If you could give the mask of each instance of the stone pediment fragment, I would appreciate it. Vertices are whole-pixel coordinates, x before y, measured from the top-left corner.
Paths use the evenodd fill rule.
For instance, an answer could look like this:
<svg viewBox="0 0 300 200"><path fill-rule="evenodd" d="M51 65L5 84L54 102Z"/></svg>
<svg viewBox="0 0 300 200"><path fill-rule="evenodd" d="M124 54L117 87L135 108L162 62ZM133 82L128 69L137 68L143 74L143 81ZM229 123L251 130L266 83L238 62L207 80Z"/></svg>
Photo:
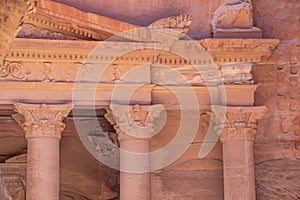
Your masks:
<svg viewBox="0 0 300 200"><path fill-rule="evenodd" d="M131 41L145 41L145 39L142 35L138 35L127 32L131 30L142 28L142 27L123 22L103 16L90 13L86 13L66 5L47 0L42 0L38 2L36 13L29 15L24 18L24 24L17 37L21 38L40 39L78 40L94 40L101 41L109 39L113 36L112 40ZM146 28L164 28L173 30L180 33L186 33L191 23L191 16L187 15L180 15L157 20Z"/></svg>
<svg viewBox="0 0 300 200"><path fill-rule="evenodd" d="M22 154L8 159L5 161L5 163L27 163L27 154Z"/></svg>
<svg viewBox="0 0 300 200"><path fill-rule="evenodd" d="M192 16L188 15L181 15L177 16L169 17L158 20L153 23L149 25L149 28L163 28L174 29L182 33L186 34L192 21Z"/></svg>

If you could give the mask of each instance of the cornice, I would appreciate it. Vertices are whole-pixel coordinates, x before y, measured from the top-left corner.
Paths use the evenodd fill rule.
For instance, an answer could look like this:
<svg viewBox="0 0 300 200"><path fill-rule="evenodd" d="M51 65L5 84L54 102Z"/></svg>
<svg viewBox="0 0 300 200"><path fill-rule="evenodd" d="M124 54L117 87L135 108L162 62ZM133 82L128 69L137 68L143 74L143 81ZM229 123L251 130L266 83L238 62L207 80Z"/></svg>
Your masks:
<svg viewBox="0 0 300 200"><path fill-rule="evenodd" d="M188 60L184 61L182 57L170 54L162 54L168 58L177 58L173 62L168 59L149 58L149 54L156 57L161 56L161 51L153 51L155 49L160 49L160 44L155 42L151 43L135 42L114 42L105 41L101 42L89 41L66 41L44 40L22 39L16 39L13 44L8 56L8 60L12 61L16 60L20 60L24 61L29 60L39 61L37 60L58 61L73 61L81 62L87 59L98 62L105 61L121 60L124 63L130 63L135 62L140 63L146 61L155 61L160 64L169 64L176 65L209 63L209 61L203 60L200 58L195 58L195 60ZM215 62L223 64L226 63L231 63L252 62L257 63L265 60L270 57L272 53L281 42L277 39L223 39L209 38L198 41L207 51L212 57ZM108 54L103 56L103 52L99 52L97 59L96 57L97 53L91 51L96 47L102 45ZM127 51L133 57L123 57L117 54L118 50L121 52ZM152 51L144 50L143 52L135 50L152 49ZM87 57L88 55L95 57Z"/></svg>
<svg viewBox="0 0 300 200"><path fill-rule="evenodd" d="M38 3L36 13L28 16L24 19L24 23L33 25L37 27L42 28L47 30L64 34L86 40L104 40L115 34L137 28L136 26L123 22L102 16L90 13L86 13L72 7L52 1L46 0L39 0Z"/></svg>
<svg viewBox="0 0 300 200"><path fill-rule="evenodd" d="M143 27L134 25L103 16L90 13L86 13L72 7L49 0L39 0L36 13L25 17L24 22L25 25L31 25L40 30L47 30L49 34L54 33L61 34L72 39L78 38L84 40L97 40L101 41L113 37L113 40L122 40L141 41L150 40L143 36L130 33L130 30L138 29ZM158 20L151 24L148 28L167 28L172 29L181 33L187 33L191 21L191 17L186 15L179 15ZM65 37L58 36L57 40ZM22 33L18 36L22 37Z"/></svg>
<svg viewBox="0 0 300 200"><path fill-rule="evenodd" d="M241 39L213 38L209 38L198 41L203 45L210 54L215 62L220 63L228 63L249 62L258 63L267 60L272 54L279 44L281 40L277 39Z"/></svg>

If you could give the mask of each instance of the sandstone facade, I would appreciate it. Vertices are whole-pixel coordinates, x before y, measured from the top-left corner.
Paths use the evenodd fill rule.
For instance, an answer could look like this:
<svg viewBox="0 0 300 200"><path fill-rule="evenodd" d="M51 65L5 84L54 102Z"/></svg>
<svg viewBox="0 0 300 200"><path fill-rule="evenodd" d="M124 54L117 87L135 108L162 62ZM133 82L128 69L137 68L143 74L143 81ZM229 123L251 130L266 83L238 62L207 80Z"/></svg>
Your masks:
<svg viewBox="0 0 300 200"><path fill-rule="evenodd" d="M253 200L258 199L300 199L299 190L300 128L299 57L300 5L298 1L228 0L207 1L201 0L184 1L176 0L169 1L155 0L151 1L121 0L104 1L41 0L36 1L1 1L0 67L0 199L32 200L49 199L94 199L148 200L173 199Z"/></svg>

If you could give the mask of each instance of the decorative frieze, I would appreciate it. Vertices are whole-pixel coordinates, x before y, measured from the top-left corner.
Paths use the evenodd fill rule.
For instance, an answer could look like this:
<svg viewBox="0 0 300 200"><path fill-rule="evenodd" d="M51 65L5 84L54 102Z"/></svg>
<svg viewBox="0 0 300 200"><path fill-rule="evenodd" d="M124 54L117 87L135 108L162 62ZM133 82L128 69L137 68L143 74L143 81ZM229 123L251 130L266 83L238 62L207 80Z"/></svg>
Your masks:
<svg viewBox="0 0 300 200"><path fill-rule="evenodd" d="M31 72L30 69L27 68L22 66L23 65L19 62L4 62L6 63L2 66L0 66L0 75L1 79L10 80L8 79L19 80L27 80L28 76Z"/></svg>
<svg viewBox="0 0 300 200"><path fill-rule="evenodd" d="M107 42L97 51L90 53L99 43L83 41L66 41L63 45L54 40L47 40L48 48L44 49L44 41L18 40L17 38L7 57L7 64L1 68L0 80L40 81L63 82L75 82L79 71L81 72L79 80L86 82L95 82L96 81L108 83L118 82L131 83L149 83L151 78L154 83L168 85L196 85L204 86L213 83L216 85L222 83L220 74L224 74L224 84L253 84L252 77L249 71L250 64L260 62L269 56L275 48L277 44L277 40L253 40L231 39L207 39L199 41L207 50L212 57L205 55L202 51L197 55L192 55L188 58L168 52L161 51L152 49L161 49L156 43L140 43L134 44L126 42ZM189 49L191 44L183 42L183 49ZM130 75L133 71L146 76ZM97 76L95 80L90 79L91 75ZM174 78L174 74L182 78ZM150 50L135 50L145 48ZM295 84L292 80L290 84ZM125 51L129 53L122 54ZM141 68L136 66L144 66Z"/></svg>
<svg viewBox="0 0 300 200"><path fill-rule="evenodd" d="M26 163L3 163L5 164L0 164L0 169L4 175L19 175L23 177L27 176L26 175L27 167Z"/></svg>
<svg viewBox="0 0 300 200"><path fill-rule="evenodd" d="M65 127L65 125L63 122L64 118L67 117L73 106L69 104L63 105L48 105L44 104L40 105L34 104L24 104L16 103L15 106L16 110L19 114L14 115L13 117L24 130L26 134L26 138L28 139L36 137L52 137L60 139L61 138L61 134Z"/></svg>
<svg viewBox="0 0 300 200"><path fill-rule="evenodd" d="M257 120L262 119L262 118L267 110L264 106L258 107L232 107L212 106L212 112L214 116L213 121L216 125L216 130L218 135L220 135L221 142L236 141L242 141L253 140L256 133L257 124Z"/></svg>
<svg viewBox="0 0 300 200"><path fill-rule="evenodd" d="M18 175L7 175L9 176L4 176L4 181L6 185L9 192L10 193L13 200L24 200L25 198L25 182L24 178Z"/></svg>
<svg viewBox="0 0 300 200"><path fill-rule="evenodd" d="M252 76L251 72L253 64L251 63L237 63L235 64L226 64L222 65L222 80L224 84L238 84L245 85L254 84L253 76Z"/></svg>

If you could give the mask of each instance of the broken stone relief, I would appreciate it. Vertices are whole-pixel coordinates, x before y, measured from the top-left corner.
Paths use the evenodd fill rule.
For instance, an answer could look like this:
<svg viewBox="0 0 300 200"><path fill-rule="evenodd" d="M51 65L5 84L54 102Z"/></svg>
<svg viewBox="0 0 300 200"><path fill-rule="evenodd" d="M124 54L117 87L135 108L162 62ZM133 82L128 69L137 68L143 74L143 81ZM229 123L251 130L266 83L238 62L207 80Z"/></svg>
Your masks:
<svg viewBox="0 0 300 200"><path fill-rule="evenodd" d="M228 0L216 10L213 16L212 23L211 21L214 37L222 37L253 38L261 38L262 34L261 30L255 27L254 28L253 17L252 4L251 0Z"/></svg>
<svg viewBox="0 0 300 200"><path fill-rule="evenodd" d="M67 40L77 40L79 39L71 36L65 35L64 35L61 33L52 32L44 29L39 28L29 24L24 24L16 37L19 38L38 39L44 39Z"/></svg>

